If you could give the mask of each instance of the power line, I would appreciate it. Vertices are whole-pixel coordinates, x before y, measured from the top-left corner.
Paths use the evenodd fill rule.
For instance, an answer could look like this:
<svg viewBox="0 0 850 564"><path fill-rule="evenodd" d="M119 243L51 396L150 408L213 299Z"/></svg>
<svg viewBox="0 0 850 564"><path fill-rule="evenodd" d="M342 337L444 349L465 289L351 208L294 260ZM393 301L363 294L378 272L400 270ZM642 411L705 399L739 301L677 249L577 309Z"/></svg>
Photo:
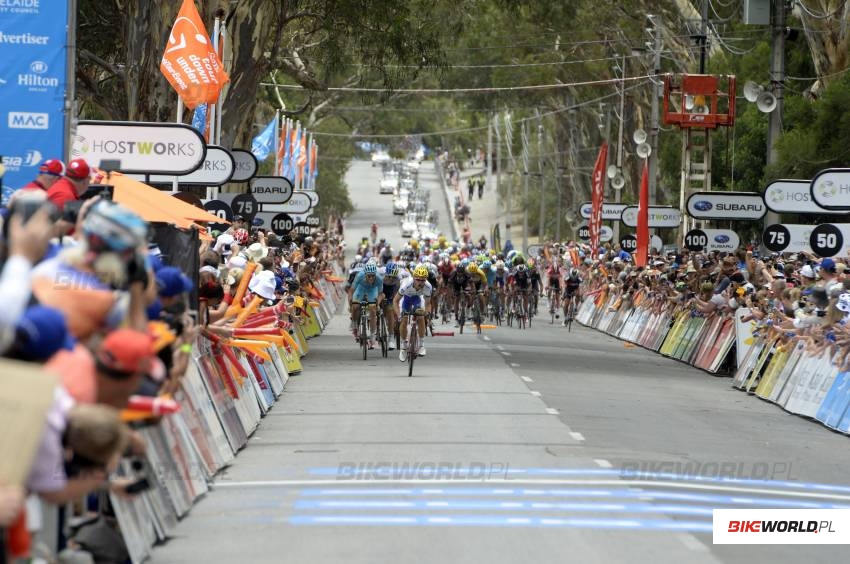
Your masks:
<svg viewBox="0 0 850 564"><path fill-rule="evenodd" d="M351 134L340 133L320 132L314 131L312 135L317 136L352 138L402 138L412 136L447 135L487 130L488 126L478 126L480 127L453 129L449 130L422 132L416 132L400 134L365 134L349 133ZM609 98L620 96L619 91L613 93L604 95L590 100L540 114L540 118L592 105ZM647 82L649 77L639 77L645 79L641 82L623 89L629 91L641 87ZM531 120L536 120L536 117L517 119L514 123L520 123Z"/></svg>
<svg viewBox="0 0 850 564"><path fill-rule="evenodd" d="M477 65L467 64L454 64L442 68L459 69L474 69L497 68L514 68L567 65L608 61L618 61L622 59L622 56L613 56L600 58L545 62L521 63L489 64L481 64ZM415 68L422 69L419 65L386 65L387 68ZM627 58L633 58L643 56L639 54L637 55L626 55ZM352 66L369 66L364 64L356 64Z"/></svg>
<svg viewBox="0 0 850 564"><path fill-rule="evenodd" d="M606 79L583 81L568 83L561 82L553 84L519 86L497 87L462 88L449 89L409 88L390 89L384 88L342 87L329 87L321 90L331 92L378 93L418 93L425 94L448 93L473 93L544 90L583 86L602 85L620 82L624 79L614 78ZM261 86L271 86L288 90L311 90L299 85L285 85L261 82ZM650 78L650 74L632 77L626 77L626 81L640 80Z"/></svg>

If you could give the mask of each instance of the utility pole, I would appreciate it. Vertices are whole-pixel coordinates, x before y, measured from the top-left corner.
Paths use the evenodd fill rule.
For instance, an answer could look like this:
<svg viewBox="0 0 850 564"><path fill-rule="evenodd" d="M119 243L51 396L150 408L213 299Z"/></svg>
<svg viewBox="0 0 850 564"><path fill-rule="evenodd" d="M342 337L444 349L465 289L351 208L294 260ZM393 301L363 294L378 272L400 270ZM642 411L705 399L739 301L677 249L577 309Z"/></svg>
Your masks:
<svg viewBox="0 0 850 564"><path fill-rule="evenodd" d="M618 141L616 157L616 164L618 172L622 175L623 152L624 117L625 93L626 63L626 56L624 53L622 57L621 68L620 95L619 106L619 114ZM613 242L620 242L619 231L619 221L613 221ZM621 202L622 188L614 189L615 203L619 204Z"/></svg>
<svg viewBox="0 0 850 564"><path fill-rule="evenodd" d="M701 16L701 27L699 39L700 47L699 74L705 74L707 45L707 32L708 14L709 0L703 0Z"/></svg>
<svg viewBox="0 0 850 564"><path fill-rule="evenodd" d="M526 252L528 245L528 234L529 228L528 215L529 169L529 163L528 134L527 121L522 121L522 139L523 151L522 155L523 161L523 196L522 200L523 216L522 252Z"/></svg>
<svg viewBox="0 0 850 564"><path fill-rule="evenodd" d="M501 205L500 209L506 218L505 240L510 240L511 236L511 214L512 192L512 182L508 183L506 198L500 201ZM502 137L499 132L498 127L498 121L494 123L496 138L496 157L495 161L496 171L496 180L495 189L497 194L500 194L501 176L501 151Z"/></svg>
<svg viewBox="0 0 850 564"><path fill-rule="evenodd" d="M540 180L540 198L539 221L538 244L543 244L544 239L545 219L545 183L543 173L543 153L542 149L543 145L543 130L542 119L538 114L538 137L537 141L538 155L538 172Z"/></svg>
<svg viewBox="0 0 850 564"><path fill-rule="evenodd" d="M557 149L557 137L555 136L552 143L555 147L553 162L553 170L554 168L553 178L557 191L558 202L556 208L556 222L555 241L561 242L561 223L564 215L563 204L563 172L561 154Z"/></svg>
<svg viewBox="0 0 850 564"><path fill-rule="evenodd" d="M657 22L658 16L648 15L653 27L654 43L653 51L654 57L653 76L651 80L652 84L651 113L651 125L650 136L651 154L649 160L649 185L650 205L655 205L657 202L657 177L658 155L659 111L659 100L660 82L658 78L660 73L662 44L661 29Z"/></svg>
<svg viewBox="0 0 850 564"><path fill-rule="evenodd" d="M489 121L488 122L487 141L485 162L486 174L486 185L490 190L494 190L493 179L493 130L494 114L491 112ZM497 210L499 210L499 197L498 190L495 190L495 196L497 199Z"/></svg>
<svg viewBox="0 0 850 564"><path fill-rule="evenodd" d="M771 33L772 37L770 77L771 85L776 101L776 107L769 115L767 135L767 165L777 161L776 143L782 133L782 121L784 101L785 63L785 4L783 0L773 0L772 4ZM768 211L764 220L765 226L780 222L779 214Z"/></svg>

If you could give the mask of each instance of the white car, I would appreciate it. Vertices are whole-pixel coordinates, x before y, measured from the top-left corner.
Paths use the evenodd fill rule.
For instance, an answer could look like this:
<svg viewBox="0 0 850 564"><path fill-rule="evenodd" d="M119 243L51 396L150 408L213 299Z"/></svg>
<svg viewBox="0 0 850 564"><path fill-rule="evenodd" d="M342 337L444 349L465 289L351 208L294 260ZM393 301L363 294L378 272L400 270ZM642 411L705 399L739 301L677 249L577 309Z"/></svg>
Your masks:
<svg viewBox="0 0 850 564"><path fill-rule="evenodd" d="M380 182L379 194L393 194L396 189L398 184L396 178L383 178Z"/></svg>
<svg viewBox="0 0 850 564"><path fill-rule="evenodd" d="M412 237L416 234L417 230L417 224L415 220L410 219L406 219L401 222L401 233L402 237L408 238Z"/></svg>
<svg viewBox="0 0 850 564"><path fill-rule="evenodd" d="M393 213L396 215L402 215L406 213L408 209L409 201L407 197L399 197L394 198L393 205Z"/></svg>
<svg viewBox="0 0 850 564"><path fill-rule="evenodd" d="M373 167L379 164L386 163L391 161L390 155L385 151L375 151L371 156L371 161Z"/></svg>
<svg viewBox="0 0 850 564"><path fill-rule="evenodd" d="M419 161L415 160L410 160L406 162L406 165L409 170L418 171L420 167L420 165Z"/></svg>

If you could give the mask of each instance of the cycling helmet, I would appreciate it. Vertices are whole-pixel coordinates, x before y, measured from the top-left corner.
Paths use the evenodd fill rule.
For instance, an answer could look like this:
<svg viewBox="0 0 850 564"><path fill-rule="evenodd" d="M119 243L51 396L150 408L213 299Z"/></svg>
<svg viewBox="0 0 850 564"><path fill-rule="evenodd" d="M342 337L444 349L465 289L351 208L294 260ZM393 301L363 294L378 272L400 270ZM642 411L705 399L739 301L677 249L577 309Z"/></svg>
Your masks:
<svg viewBox="0 0 850 564"><path fill-rule="evenodd" d="M234 238L239 245L243 246L247 244L249 240L249 234L247 230L241 228L234 231Z"/></svg>
<svg viewBox="0 0 850 564"><path fill-rule="evenodd" d="M535 264L535 262L533 258L529 258L527 261L528 267L530 268L534 268Z"/></svg>
<svg viewBox="0 0 850 564"><path fill-rule="evenodd" d="M492 266L492 263L488 260L484 260L481 265L481 269L486 270L490 270Z"/></svg>
<svg viewBox="0 0 850 564"><path fill-rule="evenodd" d="M520 272L524 272L528 269L527 268L525 264L519 264L517 267L517 271Z"/></svg>
<svg viewBox="0 0 850 564"><path fill-rule="evenodd" d="M466 268L467 273L472 274L476 274L480 273L480 269L476 263L472 262Z"/></svg>
<svg viewBox="0 0 850 564"><path fill-rule="evenodd" d="M393 277L397 276L398 272L398 265L393 262L388 262L385 267L385 272L386 276Z"/></svg>
<svg viewBox="0 0 850 564"><path fill-rule="evenodd" d="M495 264L496 269L499 270L504 270L505 266L505 264L502 260L498 260Z"/></svg>
<svg viewBox="0 0 850 564"><path fill-rule="evenodd" d="M413 272L415 269L417 265L417 263L418 262L410 260L407 266L407 267L410 272Z"/></svg>
<svg viewBox="0 0 850 564"><path fill-rule="evenodd" d="M377 268L376 264L370 261L371 262L366 263L363 270L364 274L368 275L373 274L373 275L377 273Z"/></svg>
<svg viewBox="0 0 850 564"><path fill-rule="evenodd" d="M414 278L427 278L429 273L427 269L424 265L420 265L413 269L413 274Z"/></svg>
<svg viewBox="0 0 850 564"><path fill-rule="evenodd" d="M469 262L468 258L464 258L460 261L459 265L461 268L466 269L469 264Z"/></svg>
<svg viewBox="0 0 850 564"><path fill-rule="evenodd" d="M436 274L438 270L436 265L430 262L426 263L425 264L425 265L430 274Z"/></svg>
<svg viewBox="0 0 850 564"><path fill-rule="evenodd" d="M419 245L419 243L417 239L411 239L410 242L410 246L414 249L418 249Z"/></svg>
<svg viewBox="0 0 850 564"><path fill-rule="evenodd" d="M122 205L108 201L98 201L89 211L86 215L83 224L83 231L91 250L98 252L116 252L120 253L134 250L146 241L147 233L147 224L137 215Z"/></svg>
<svg viewBox="0 0 850 564"><path fill-rule="evenodd" d="M516 250L512 250L507 253L506 257L508 261L512 260L513 258L517 253L517 251Z"/></svg>
<svg viewBox="0 0 850 564"><path fill-rule="evenodd" d="M571 269L569 276L571 279L575 279L578 278L579 273L578 270L574 269Z"/></svg>

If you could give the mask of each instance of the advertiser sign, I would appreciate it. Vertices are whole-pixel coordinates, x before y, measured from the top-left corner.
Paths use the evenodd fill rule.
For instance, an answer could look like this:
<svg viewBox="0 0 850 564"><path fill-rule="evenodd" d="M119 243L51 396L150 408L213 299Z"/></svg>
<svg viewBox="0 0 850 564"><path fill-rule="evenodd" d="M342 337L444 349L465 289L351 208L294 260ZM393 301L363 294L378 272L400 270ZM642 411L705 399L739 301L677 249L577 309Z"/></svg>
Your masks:
<svg viewBox="0 0 850 564"><path fill-rule="evenodd" d="M52 158L65 158L65 109L66 86L68 1L50 2L46 0L0 0L0 109L0 154L4 168L2 202L6 202L13 191L36 178L41 161Z"/></svg>
<svg viewBox="0 0 850 564"><path fill-rule="evenodd" d="M706 251L732 252L738 249L740 242L739 236L734 231L726 229L695 229L690 231L685 235L684 242L686 247L693 252Z"/></svg>
<svg viewBox="0 0 850 564"><path fill-rule="evenodd" d="M687 199L687 212L690 217L697 219L736 220L759 220L767 213L767 207L761 195L757 193L741 192L695 192Z"/></svg>
<svg viewBox="0 0 850 564"><path fill-rule="evenodd" d="M814 202L821 207L829 210L840 211L850 211L850 169L827 169L818 173L812 180L810 185L810 189Z"/></svg>
<svg viewBox="0 0 850 564"><path fill-rule="evenodd" d="M312 207L310 199L307 195L302 192L291 193L291 197L283 203L268 204L258 199L262 205L262 211L273 211L281 213L286 213L291 215L307 213Z"/></svg>
<svg viewBox="0 0 850 564"><path fill-rule="evenodd" d="M811 254L812 250L809 244L811 234L816 226L812 225L790 224L774 224L766 227L762 235L762 243L770 251L779 253L783 252L794 253L807 252Z"/></svg>
<svg viewBox="0 0 850 564"><path fill-rule="evenodd" d="M319 202L319 197L318 193L314 190L302 190L298 192L307 195L310 199L311 207L315 207Z"/></svg>
<svg viewBox="0 0 850 564"><path fill-rule="evenodd" d="M602 220L619 221L623 211L628 206L625 204L603 203L602 208ZM581 205L580 210L581 217L585 219L589 219L591 215L592 203L586 202Z"/></svg>
<svg viewBox="0 0 850 564"><path fill-rule="evenodd" d="M292 197L293 191L293 186L291 181L285 177L273 176L256 176L251 180L250 187L250 192L253 196L255 200L261 204L282 204L287 202Z"/></svg>
<svg viewBox="0 0 850 564"><path fill-rule="evenodd" d="M250 151L242 149L233 149L230 151L234 161L234 172L230 182L245 182L251 180L257 174L258 164L256 157Z"/></svg>
<svg viewBox="0 0 850 564"><path fill-rule="evenodd" d="M187 125L172 123L122 122L97 121L79 121L71 152L72 158L83 158L91 167L97 167L102 160L119 160L121 164L120 171L125 173L152 174L185 175L198 169L203 162L206 155L206 143L198 131Z"/></svg>
<svg viewBox="0 0 850 564"><path fill-rule="evenodd" d="M844 213L844 211L828 210L818 205L812 197L811 180L777 180L766 187L764 195L765 202L769 210L778 213L819 214L829 214Z"/></svg>
<svg viewBox="0 0 850 564"><path fill-rule="evenodd" d="M678 227L681 222L681 212L677 209L671 207L655 206L650 206L648 211L649 215L649 228L673 228ZM623 211L621 215L621 220L626 226L634 228L637 227L637 222L638 206L628 206Z"/></svg>
<svg viewBox="0 0 850 564"><path fill-rule="evenodd" d="M230 152L222 147L208 144L205 158L200 167L187 175L174 176L152 175L131 175L142 181L146 181L150 183L169 184L176 178L179 184L185 185L208 186L220 186L230 181L235 169L234 159Z"/></svg>

